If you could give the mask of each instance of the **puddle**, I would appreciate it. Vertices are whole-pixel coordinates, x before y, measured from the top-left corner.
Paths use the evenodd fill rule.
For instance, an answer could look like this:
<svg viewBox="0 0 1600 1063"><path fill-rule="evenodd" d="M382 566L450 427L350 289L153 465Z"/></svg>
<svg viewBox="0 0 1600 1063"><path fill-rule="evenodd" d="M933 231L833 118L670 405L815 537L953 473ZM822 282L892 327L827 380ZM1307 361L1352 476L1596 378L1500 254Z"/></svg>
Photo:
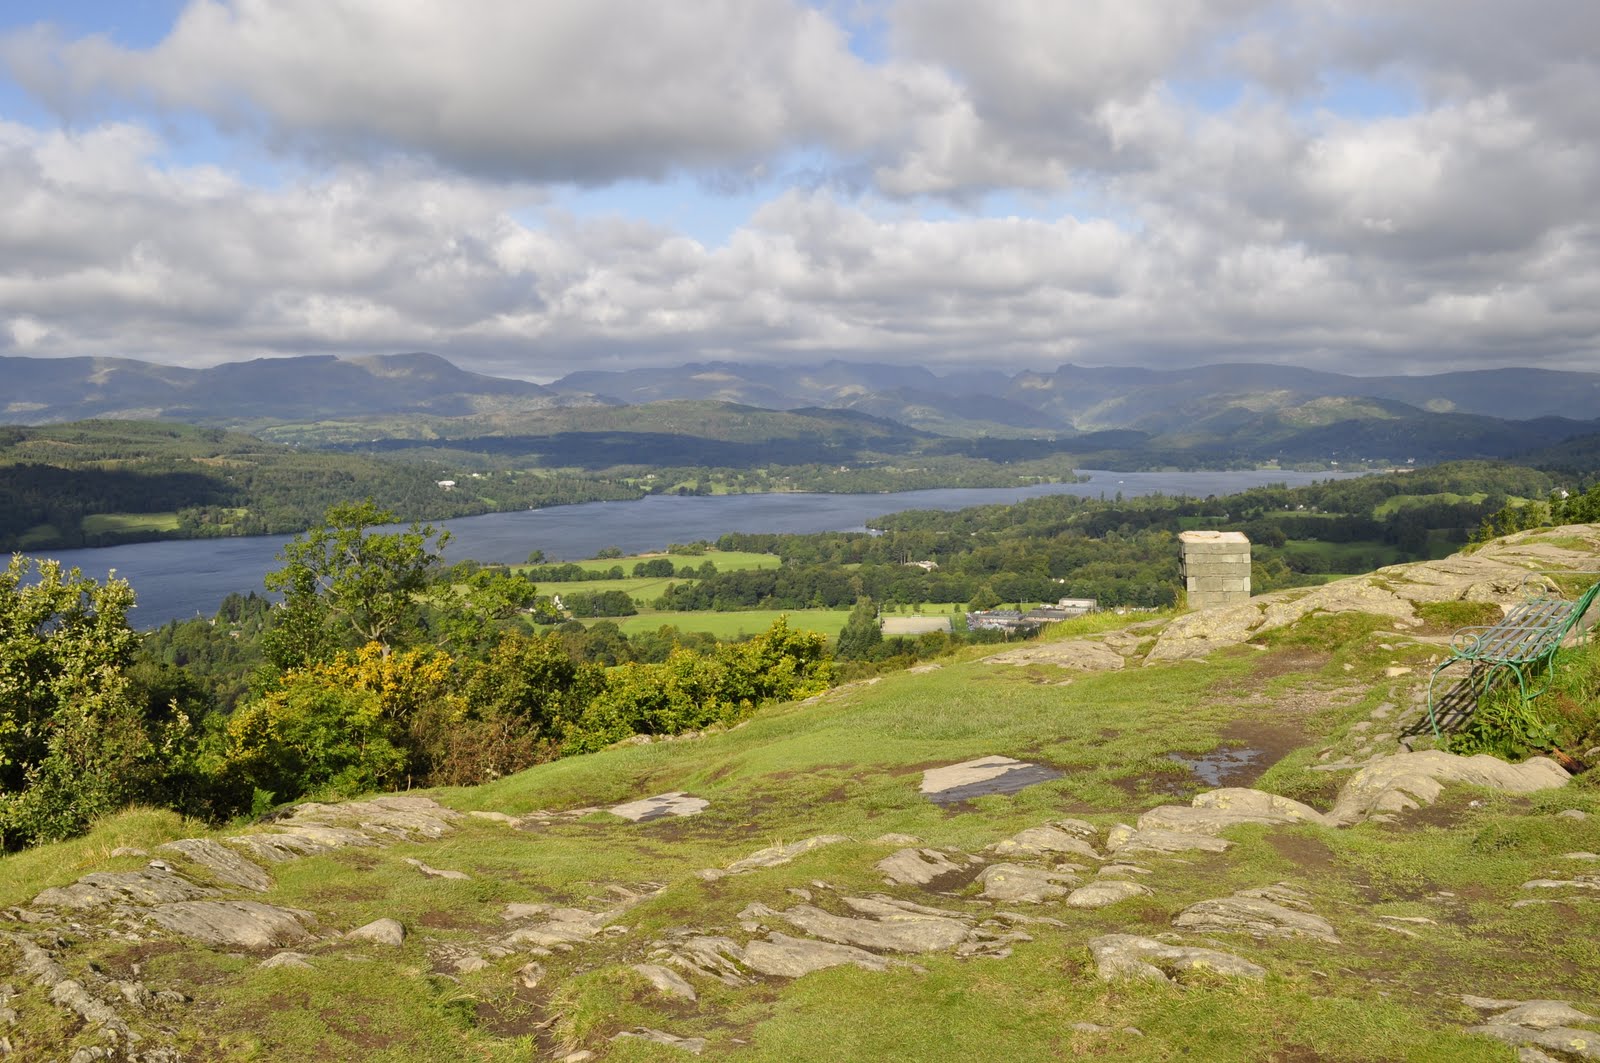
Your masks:
<svg viewBox="0 0 1600 1063"><path fill-rule="evenodd" d="M1169 759L1185 766L1201 781L1213 787L1247 784L1259 776L1265 755L1265 750L1253 748L1222 748L1206 754L1188 755L1177 753L1167 753Z"/></svg>

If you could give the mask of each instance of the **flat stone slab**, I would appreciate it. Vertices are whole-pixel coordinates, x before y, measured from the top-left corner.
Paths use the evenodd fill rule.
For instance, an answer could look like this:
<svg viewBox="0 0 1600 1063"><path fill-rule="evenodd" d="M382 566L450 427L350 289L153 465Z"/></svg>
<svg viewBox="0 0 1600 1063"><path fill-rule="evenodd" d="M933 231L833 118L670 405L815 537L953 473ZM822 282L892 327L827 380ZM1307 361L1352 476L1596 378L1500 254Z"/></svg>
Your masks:
<svg viewBox="0 0 1600 1063"><path fill-rule="evenodd" d="M905 848L876 863L875 867L884 874L889 882L895 884L925 886L946 875L959 874L965 870L965 866L951 861L943 851L930 848Z"/></svg>
<svg viewBox="0 0 1600 1063"><path fill-rule="evenodd" d="M1112 934L1092 939L1088 944L1100 978L1107 981L1144 980L1163 982L1179 979L1192 972L1210 972L1224 976L1263 979L1266 974L1265 969L1240 957L1220 950L1173 945L1136 935Z"/></svg>
<svg viewBox="0 0 1600 1063"><path fill-rule="evenodd" d="M182 839L158 846L161 851L178 853L206 869L219 881L257 892L265 892L271 889L273 883L269 874L259 865L215 841L207 839Z"/></svg>
<svg viewBox="0 0 1600 1063"><path fill-rule="evenodd" d="M785 845L767 847L732 863L725 868L723 874L741 874L760 869L779 866L790 862L798 856L822 847L853 840L845 835L821 835ZM691 798L694 802L702 800ZM701 801L702 806L707 802Z"/></svg>
<svg viewBox="0 0 1600 1063"><path fill-rule="evenodd" d="M1205 835L1161 829L1136 830L1125 825L1119 825L1107 833L1107 849L1120 859L1135 853L1175 853L1189 851L1223 852L1232 844L1226 840Z"/></svg>
<svg viewBox="0 0 1600 1063"><path fill-rule="evenodd" d="M463 872L452 869L443 869L435 868L416 858L404 858L405 863L415 868L426 877L449 880L462 881L469 880L470 876Z"/></svg>
<svg viewBox="0 0 1600 1063"><path fill-rule="evenodd" d="M1026 903L1042 903L1050 899L1067 895L1077 884L1077 876L1070 870L1009 863L998 863L987 866L977 879L985 886L980 897L990 900Z"/></svg>
<svg viewBox="0 0 1600 1063"><path fill-rule="evenodd" d="M696 815L709 806L709 800L690 796L683 792L671 792L612 807L608 811L612 814L633 822L647 822L663 818Z"/></svg>
<svg viewBox="0 0 1600 1063"><path fill-rule="evenodd" d="M907 910L885 911L882 919L868 919L837 916L810 905L801 904L779 912L757 905L749 906L755 915L781 918L807 934L833 942L878 951L918 953L943 950L961 943L971 936L971 927L957 919Z"/></svg>
<svg viewBox="0 0 1600 1063"><path fill-rule="evenodd" d="M208 945L260 948L279 947L307 942L312 937L300 920L312 920L312 913L250 901L186 901L156 906L146 914L150 921L174 933Z"/></svg>
<svg viewBox="0 0 1600 1063"><path fill-rule="evenodd" d="M1090 672L1120 670L1125 666L1126 660L1124 655L1102 641L1080 639L1026 646L998 654L985 659L988 663L1017 665L1044 664Z"/></svg>
<svg viewBox="0 0 1600 1063"><path fill-rule="evenodd" d="M921 793L937 804L951 804L982 796L1012 794L1032 785L1060 778L1063 773L1054 769L1002 756L989 756L925 771L921 786Z"/></svg>
<svg viewBox="0 0 1600 1063"><path fill-rule="evenodd" d="M1109 879L1096 881L1072 891L1068 896L1066 902L1070 907L1091 909L1109 906L1134 897L1151 895L1151 890L1137 883L1123 880Z"/></svg>
<svg viewBox="0 0 1600 1063"><path fill-rule="evenodd" d="M135 872L96 872L84 876L70 886L49 888L39 893L31 903L36 907L76 909L125 904L147 905L191 900L215 895L217 891L199 885L165 868L152 866Z"/></svg>
<svg viewBox="0 0 1600 1063"><path fill-rule="evenodd" d="M693 986L680 975L670 969L657 964L634 964L632 969L648 980L656 990L666 995L683 999L693 1002L697 1000L697 994Z"/></svg>
<svg viewBox="0 0 1600 1063"><path fill-rule="evenodd" d="M1262 890L1243 891L1230 897L1201 901L1188 907L1173 918L1173 925L1180 929L1206 933L1244 933L1259 937L1270 936L1285 937L1304 936L1338 945L1339 939L1331 924L1312 912L1281 902L1292 901L1299 905L1298 899L1284 891L1269 887Z"/></svg>
<svg viewBox="0 0 1600 1063"><path fill-rule="evenodd" d="M777 932L771 932L765 940L753 940L743 950L743 963L758 973L776 977L797 978L818 970L849 964L875 971L887 970L888 963L880 957L854 946L796 938Z"/></svg>
<svg viewBox="0 0 1600 1063"><path fill-rule="evenodd" d="M1057 853L1071 854L1094 860L1101 860L1101 855L1086 841L1076 833L1053 826L1048 825L1025 829L993 845L993 851L998 854L1012 856L1034 856Z"/></svg>
<svg viewBox="0 0 1600 1063"><path fill-rule="evenodd" d="M708 1044L705 1038L694 1037L684 1038L651 1028L639 1027L632 1031L625 1031L615 1034L610 1040L638 1039L683 1050L691 1054L700 1055Z"/></svg>

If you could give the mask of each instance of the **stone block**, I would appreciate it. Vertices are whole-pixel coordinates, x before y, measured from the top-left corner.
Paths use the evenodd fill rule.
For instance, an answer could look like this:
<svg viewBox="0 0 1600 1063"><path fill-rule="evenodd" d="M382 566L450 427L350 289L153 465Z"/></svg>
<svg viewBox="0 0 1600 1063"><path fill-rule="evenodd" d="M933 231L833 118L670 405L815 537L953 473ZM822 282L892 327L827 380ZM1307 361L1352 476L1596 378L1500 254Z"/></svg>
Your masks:
<svg viewBox="0 0 1600 1063"><path fill-rule="evenodd" d="M1249 600L1250 592L1250 545L1246 536L1237 532L1191 531L1180 534L1180 573L1185 582L1190 606L1194 608L1209 608L1239 604Z"/></svg>

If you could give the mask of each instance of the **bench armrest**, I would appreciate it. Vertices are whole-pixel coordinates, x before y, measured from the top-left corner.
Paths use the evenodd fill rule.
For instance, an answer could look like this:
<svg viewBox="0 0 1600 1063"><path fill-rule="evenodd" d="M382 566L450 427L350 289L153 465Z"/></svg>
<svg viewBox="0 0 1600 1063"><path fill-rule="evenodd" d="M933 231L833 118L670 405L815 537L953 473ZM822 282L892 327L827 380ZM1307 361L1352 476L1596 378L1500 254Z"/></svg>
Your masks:
<svg viewBox="0 0 1600 1063"><path fill-rule="evenodd" d="M1451 636L1451 655L1460 658L1474 659L1480 651L1483 640L1495 630L1494 625L1459 628Z"/></svg>

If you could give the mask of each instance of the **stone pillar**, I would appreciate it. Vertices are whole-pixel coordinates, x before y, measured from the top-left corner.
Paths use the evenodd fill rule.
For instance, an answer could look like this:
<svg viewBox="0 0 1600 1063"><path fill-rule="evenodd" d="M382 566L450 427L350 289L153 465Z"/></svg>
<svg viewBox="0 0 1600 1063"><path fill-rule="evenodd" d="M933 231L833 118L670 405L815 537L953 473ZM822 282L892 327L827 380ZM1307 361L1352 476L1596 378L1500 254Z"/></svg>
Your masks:
<svg viewBox="0 0 1600 1063"><path fill-rule="evenodd" d="M1251 549L1249 540L1243 533L1200 530L1182 532L1179 537L1181 554L1180 573L1185 581L1188 603L1190 609L1203 609L1241 604L1249 600L1251 593Z"/></svg>

